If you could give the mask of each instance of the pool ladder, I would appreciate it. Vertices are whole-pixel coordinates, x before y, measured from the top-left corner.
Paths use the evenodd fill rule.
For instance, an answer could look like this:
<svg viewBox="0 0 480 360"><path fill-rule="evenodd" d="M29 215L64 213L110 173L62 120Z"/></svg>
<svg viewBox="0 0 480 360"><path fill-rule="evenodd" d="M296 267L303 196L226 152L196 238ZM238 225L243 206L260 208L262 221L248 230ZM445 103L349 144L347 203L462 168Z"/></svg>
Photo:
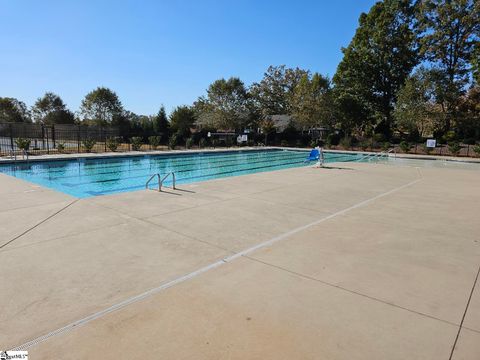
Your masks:
<svg viewBox="0 0 480 360"><path fill-rule="evenodd" d="M164 181L170 176L172 176L172 187L175 191L176 187L176 180L175 173L173 172L169 172L162 178L160 174L158 173L152 175L147 181L145 187L148 191L149 187L149 183L156 177L158 178L158 191L161 192Z"/></svg>
<svg viewBox="0 0 480 360"><path fill-rule="evenodd" d="M394 152L396 159L396 153L395 148L390 148L390 149L383 151L379 153L371 154L373 153L368 154L357 160L357 162L360 162L366 159L368 163L371 159L378 161L379 158L384 157L388 157L390 153Z"/></svg>

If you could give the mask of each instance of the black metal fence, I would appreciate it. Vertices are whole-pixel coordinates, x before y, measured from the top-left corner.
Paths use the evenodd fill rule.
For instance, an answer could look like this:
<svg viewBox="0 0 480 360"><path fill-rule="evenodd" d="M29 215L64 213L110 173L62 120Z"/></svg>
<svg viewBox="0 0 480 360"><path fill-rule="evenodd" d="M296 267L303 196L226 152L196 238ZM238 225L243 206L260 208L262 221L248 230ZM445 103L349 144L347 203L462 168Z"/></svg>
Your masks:
<svg viewBox="0 0 480 360"><path fill-rule="evenodd" d="M4 156L22 153L21 146L22 139L29 141L28 152L31 154L46 154L63 152L70 153L74 152L77 153L90 151L95 152L102 152L107 150L107 139L114 138L119 138L120 134L119 128L113 127L105 127L65 124L51 125L20 123L0 123L0 156ZM121 141L117 150L128 150L128 146L122 146Z"/></svg>

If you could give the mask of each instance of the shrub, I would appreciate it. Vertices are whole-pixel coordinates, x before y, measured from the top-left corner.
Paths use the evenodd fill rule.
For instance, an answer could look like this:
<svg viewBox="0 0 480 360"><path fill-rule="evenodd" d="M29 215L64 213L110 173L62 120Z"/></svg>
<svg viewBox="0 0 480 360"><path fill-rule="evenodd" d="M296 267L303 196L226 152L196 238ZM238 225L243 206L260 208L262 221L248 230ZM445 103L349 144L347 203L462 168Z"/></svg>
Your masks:
<svg viewBox="0 0 480 360"><path fill-rule="evenodd" d="M376 142L382 143L380 142L385 142L385 137L384 135L380 133L377 133L373 135L373 140Z"/></svg>
<svg viewBox="0 0 480 360"><path fill-rule="evenodd" d="M192 147L194 144L194 139L191 137L186 140L186 144L185 144L187 149L193 148Z"/></svg>
<svg viewBox="0 0 480 360"><path fill-rule="evenodd" d="M288 147L289 145L288 141L286 140L281 140L280 145L283 147Z"/></svg>
<svg viewBox="0 0 480 360"><path fill-rule="evenodd" d="M151 148L156 149L160 144L161 140L161 136L151 136L148 138L149 144L153 147Z"/></svg>
<svg viewBox="0 0 480 360"><path fill-rule="evenodd" d="M406 141L401 141L403 142L400 142L399 146L401 150L405 153L408 153L410 150L411 145Z"/></svg>
<svg viewBox="0 0 480 360"><path fill-rule="evenodd" d="M176 134L172 134L169 140L168 144L169 148L173 150L178 144L178 135Z"/></svg>
<svg viewBox="0 0 480 360"><path fill-rule="evenodd" d="M332 133L327 136L326 142L327 146L335 146L339 144L340 140L340 135L335 133Z"/></svg>
<svg viewBox="0 0 480 360"><path fill-rule="evenodd" d="M56 145L57 151L61 153L62 152L65 150L65 143L57 143Z"/></svg>
<svg viewBox="0 0 480 360"><path fill-rule="evenodd" d="M303 141L299 139L297 140L296 141L295 146L299 148L302 147L303 147Z"/></svg>
<svg viewBox="0 0 480 360"><path fill-rule="evenodd" d="M383 142L381 146L382 151L386 151L390 149L391 145L389 142Z"/></svg>
<svg viewBox="0 0 480 360"><path fill-rule="evenodd" d="M201 138L199 141L199 147L203 148L207 146L207 140L205 138Z"/></svg>
<svg viewBox="0 0 480 360"><path fill-rule="evenodd" d="M117 139L115 138L108 138L106 141L106 145L109 150L113 152L115 152L117 149L119 145L119 143Z"/></svg>
<svg viewBox="0 0 480 360"><path fill-rule="evenodd" d="M142 137L132 137L130 140L132 148L132 150L137 151L139 151L140 150L143 143L143 141Z"/></svg>
<svg viewBox="0 0 480 360"><path fill-rule="evenodd" d="M473 147L473 150L477 156L480 156L480 144L476 145Z"/></svg>
<svg viewBox="0 0 480 360"><path fill-rule="evenodd" d="M367 140L364 140L359 143L361 144L359 144L362 150L362 151L366 151L368 148L370 144L369 143Z"/></svg>
<svg viewBox="0 0 480 360"><path fill-rule="evenodd" d="M433 149L431 148L426 146L426 144L423 144L422 147L423 150L426 154L430 154Z"/></svg>
<svg viewBox="0 0 480 360"><path fill-rule="evenodd" d="M96 140L92 139L86 139L82 141L82 144L85 149L87 153L91 152L91 151L95 145L96 144Z"/></svg>
<svg viewBox="0 0 480 360"><path fill-rule="evenodd" d="M340 140L340 146L344 148L344 149L348 149L351 148L352 143L352 139L349 137L346 136Z"/></svg>
<svg viewBox="0 0 480 360"><path fill-rule="evenodd" d="M28 151L29 148L31 143L31 140L23 138L18 138L14 140L17 147L21 150Z"/></svg>
<svg viewBox="0 0 480 360"><path fill-rule="evenodd" d="M448 131L444 136L445 139L447 143L453 142L455 141L457 136L455 132L453 131Z"/></svg>
<svg viewBox="0 0 480 360"><path fill-rule="evenodd" d="M454 142L448 145L449 152L455 156L457 156L459 153L462 147L456 142Z"/></svg>

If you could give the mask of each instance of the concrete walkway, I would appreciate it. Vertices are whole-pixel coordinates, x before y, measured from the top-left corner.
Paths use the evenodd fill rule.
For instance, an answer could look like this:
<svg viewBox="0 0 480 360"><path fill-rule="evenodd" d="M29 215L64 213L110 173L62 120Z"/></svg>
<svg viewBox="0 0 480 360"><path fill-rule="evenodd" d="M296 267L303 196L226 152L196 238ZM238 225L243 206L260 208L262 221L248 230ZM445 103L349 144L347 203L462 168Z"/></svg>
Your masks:
<svg viewBox="0 0 480 360"><path fill-rule="evenodd" d="M181 186L181 190L164 192L143 191L79 200L0 174L0 349L27 348L32 359L117 359L121 358L196 359L480 359L480 289L475 285L480 267L480 188L479 171L345 163L322 169L302 168L250 175Z"/></svg>

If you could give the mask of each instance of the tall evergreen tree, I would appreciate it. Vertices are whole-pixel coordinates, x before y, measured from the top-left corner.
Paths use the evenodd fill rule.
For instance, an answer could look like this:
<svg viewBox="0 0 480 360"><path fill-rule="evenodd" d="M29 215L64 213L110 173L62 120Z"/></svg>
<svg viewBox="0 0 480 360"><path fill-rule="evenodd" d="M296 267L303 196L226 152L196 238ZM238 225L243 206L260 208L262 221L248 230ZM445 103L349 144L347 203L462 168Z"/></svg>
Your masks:
<svg viewBox="0 0 480 360"><path fill-rule="evenodd" d="M194 126L196 119L195 112L193 108L189 106L179 106L174 109L170 115L170 125L172 130L176 135L184 140L189 137L191 133L190 129Z"/></svg>
<svg viewBox="0 0 480 360"><path fill-rule="evenodd" d="M333 80L336 87L335 91L338 105L341 112L344 130L348 131L354 128L364 131L370 131L383 132L386 136L390 135L392 128L392 114L397 92L413 68L418 62L416 39L414 29L415 9L409 0L386 0L377 3L371 8L368 14L362 13L359 20L359 25L351 42L347 48L342 49L344 56L338 67Z"/></svg>
<svg viewBox="0 0 480 360"><path fill-rule="evenodd" d="M168 133L170 124L169 123L166 113L165 107L162 105L159 111L155 117L153 119L153 129L154 133L161 136L163 141L167 139L168 139Z"/></svg>

